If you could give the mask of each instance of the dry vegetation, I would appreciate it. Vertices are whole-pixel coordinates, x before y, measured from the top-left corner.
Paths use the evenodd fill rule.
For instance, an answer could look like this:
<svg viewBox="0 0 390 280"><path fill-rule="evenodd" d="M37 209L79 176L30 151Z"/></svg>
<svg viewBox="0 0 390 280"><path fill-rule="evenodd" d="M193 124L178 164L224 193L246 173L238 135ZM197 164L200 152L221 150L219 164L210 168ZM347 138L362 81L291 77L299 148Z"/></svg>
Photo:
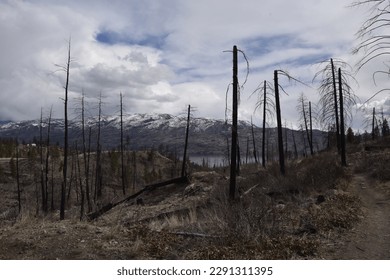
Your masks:
<svg viewBox="0 0 390 280"><path fill-rule="evenodd" d="M65 221L59 221L58 210L44 216L38 211L34 199L36 190L34 184L24 185L24 201L30 201L30 207L24 207L21 214L17 214L16 187L3 161L1 178L0 233L1 259L226 259L304 259L343 258L337 248L361 223L367 214L353 185L355 176L367 176L382 194L390 195L389 177L389 150L366 151L362 146L349 155L350 165L347 169L340 166L336 152L323 152L312 157L288 163L286 176L281 176L275 163L265 170L255 165L244 165L238 178L238 199L233 202L228 199L228 179L222 170L191 171L190 183L167 186L142 194L142 205L131 200L114 208L94 221L79 221L79 205L68 206ZM167 159L160 159L155 162L153 170L157 174L166 173ZM115 200L121 188L113 183L106 193L111 193L111 200ZM142 160L147 167L147 157Z"/></svg>

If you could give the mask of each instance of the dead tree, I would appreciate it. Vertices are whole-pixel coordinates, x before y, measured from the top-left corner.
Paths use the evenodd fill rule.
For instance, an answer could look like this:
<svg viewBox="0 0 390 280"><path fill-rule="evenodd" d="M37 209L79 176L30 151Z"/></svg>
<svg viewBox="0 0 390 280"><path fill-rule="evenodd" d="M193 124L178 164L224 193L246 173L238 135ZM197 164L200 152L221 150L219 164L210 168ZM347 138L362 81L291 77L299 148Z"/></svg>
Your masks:
<svg viewBox="0 0 390 280"><path fill-rule="evenodd" d="M64 90L65 88L64 109L64 148L63 171L63 181L61 187L61 194L60 215L60 220L65 220L65 204L66 196L67 182L67 178L68 144L68 100L69 78L70 71L71 55L71 39L69 39L68 52L67 62L65 66L66 76L66 80Z"/></svg>
<svg viewBox="0 0 390 280"><path fill-rule="evenodd" d="M19 159L19 148L18 141L16 141L16 176L17 188L18 206L18 211L20 214L22 206L21 203L21 191L20 182Z"/></svg>
<svg viewBox="0 0 390 280"><path fill-rule="evenodd" d="M82 107L81 109L82 125L82 142L84 170L85 180L85 192L87 203L89 213L91 210L92 212L92 207L90 193L89 172L89 162L90 140L90 136L89 139L88 156L87 153L86 139L85 124L85 94L83 90L82 95L81 103ZM91 127L89 131L91 135Z"/></svg>
<svg viewBox="0 0 390 280"><path fill-rule="evenodd" d="M313 81L320 78L319 95L320 93L319 108L319 121L326 127L330 127L334 125L336 130L337 147L340 152L341 147L340 138L339 101L339 93L336 84L336 67L341 69L342 77L342 85L344 93L344 119L352 119L352 109L358 99L349 83L350 79L357 83L352 74L352 67L345 62L339 59L330 59L330 63L326 60L317 64L324 67L314 75Z"/></svg>
<svg viewBox="0 0 390 280"><path fill-rule="evenodd" d="M373 107L372 120L372 140L375 140L376 136L376 128L377 124L376 126L377 121L376 118L375 107Z"/></svg>
<svg viewBox="0 0 390 280"><path fill-rule="evenodd" d="M338 70L339 84L339 88L340 108L340 134L341 154L341 162L343 166L347 166L346 159L346 155L345 138L345 134L344 115L344 108L343 91L342 84L343 86L342 79L342 75L340 67Z"/></svg>
<svg viewBox="0 0 390 280"><path fill-rule="evenodd" d="M99 98L98 113L98 129L97 133L96 154L96 160L95 181L95 200L101 198L102 194L102 176L101 155L101 143L100 139L101 135L101 118L102 110L101 112L102 102L102 96L101 93Z"/></svg>
<svg viewBox="0 0 390 280"><path fill-rule="evenodd" d="M294 156L296 160L298 157L298 153L296 141L295 136L294 130L292 127L291 131L292 139L293 139L294 151Z"/></svg>
<svg viewBox="0 0 390 280"><path fill-rule="evenodd" d="M277 121L278 141L279 159L280 171L283 176L285 173L284 153L283 144L282 128L281 113L279 95L279 87L278 74L278 70L274 70L274 78L275 98L276 113Z"/></svg>
<svg viewBox="0 0 390 280"><path fill-rule="evenodd" d="M120 142L121 162L121 179L123 195L127 194L126 193L126 177L125 173L124 154L124 150L123 131L123 97L121 92L120 94Z"/></svg>
<svg viewBox="0 0 390 280"><path fill-rule="evenodd" d="M231 155L230 176L229 193L229 197L232 201L235 198L236 184L237 158L237 145L238 131L237 127L238 117L238 65L238 59L237 55L238 51L236 45L233 48L233 97L232 128L232 132Z"/></svg>
<svg viewBox="0 0 390 280"><path fill-rule="evenodd" d="M46 214L48 211L48 195L49 175L49 169L50 149L50 139L51 127L52 107L51 107L47 123L47 132L46 147L47 147L46 151L45 170L45 197L43 205L43 210Z"/></svg>
<svg viewBox="0 0 390 280"><path fill-rule="evenodd" d="M47 202L46 195L45 187L44 172L44 166L43 147L43 114L42 109L41 107L40 121L39 130L40 136L39 144L40 164L40 168L41 196L42 210L45 214L47 211L47 205L45 205L46 200Z"/></svg>
<svg viewBox="0 0 390 280"><path fill-rule="evenodd" d="M269 96L267 89L272 92L274 91L271 84L265 80L264 81L261 85L260 84L257 88L252 94L252 95L257 92L259 92L258 103L257 101L255 110L262 108L263 112L262 136L262 165L265 169L266 163L266 156L268 152L268 149L266 152L266 139L267 135L266 130L267 119L272 118L275 111L275 106L273 101Z"/></svg>
<svg viewBox="0 0 390 280"><path fill-rule="evenodd" d="M305 128L307 138L309 145L311 155L315 154L314 153L313 150L312 131L311 102L307 100L303 93L302 93L298 100L297 110L300 115L300 119L303 123Z"/></svg>
<svg viewBox="0 0 390 280"><path fill-rule="evenodd" d="M254 127L252 120L252 117L251 119L251 131L252 135L253 149L253 154L255 161L256 165L258 162L257 157L257 153L255 140Z"/></svg>
<svg viewBox="0 0 390 280"><path fill-rule="evenodd" d="M376 83L375 79L377 75L383 75L388 77L390 68L388 63L390 52L390 37L388 34L388 28L390 25L390 5L389 1L383 0L365 0L363 1L357 1L351 5L354 6L369 6L369 15L367 20L362 25L358 31L357 36L360 42L353 51L353 54L359 54L363 53L363 55L356 65L358 71L359 71L368 64L377 61L376 65L381 65L385 67L385 69L375 69L373 75L374 82ZM390 88L383 88L375 93L363 103L363 105L367 103L379 94L390 90Z"/></svg>
<svg viewBox="0 0 390 280"><path fill-rule="evenodd" d="M79 151L77 143L77 141L75 145L77 171L79 180L80 192L81 201L80 208L80 222L83 219L85 210L85 190L84 190L82 177L81 166L80 162Z"/></svg>
<svg viewBox="0 0 390 280"><path fill-rule="evenodd" d="M186 167L187 155L188 139L189 133L190 119L191 105L188 105L187 123L186 128L185 143L184 148L183 159L181 173L181 177L184 177L186 172Z"/></svg>

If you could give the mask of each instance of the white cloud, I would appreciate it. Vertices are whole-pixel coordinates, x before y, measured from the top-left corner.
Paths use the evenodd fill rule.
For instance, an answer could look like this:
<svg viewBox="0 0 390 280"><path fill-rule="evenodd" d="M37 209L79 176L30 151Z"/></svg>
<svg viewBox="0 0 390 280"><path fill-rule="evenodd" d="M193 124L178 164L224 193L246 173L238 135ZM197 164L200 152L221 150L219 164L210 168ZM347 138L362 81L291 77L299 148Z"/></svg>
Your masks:
<svg viewBox="0 0 390 280"><path fill-rule="evenodd" d="M183 1L172 0L124 1L117 0L85 1L21 1L9 0L0 3L0 33L2 37L0 48L0 97L2 101L0 119L26 119L39 117L40 106L49 107L52 103L57 116L61 116L64 75L54 64L65 65L67 52L67 41L70 35L72 39L71 95L76 98L83 89L90 98L96 98L101 92L105 98L105 112L109 114L118 110L119 92L123 93L128 103L126 109L130 112L159 112L179 114L189 103L198 109L198 116L224 118L226 86L231 82L231 53L223 53L235 44L247 54L250 66L250 76L244 90L240 107L240 116L248 120L254 109L255 98L247 99L261 81L266 79L272 82L274 69L283 69L306 82L310 81L316 70L309 65L314 61L331 57L342 58L353 65L359 58L351 56L350 50L356 43L354 35L366 15L363 9L354 9L345 7L351 4L350 0L289 1L285 0L265 1L252 0L234 1L211 0ZM293 121L297 118L295 107L296 100L302 91L314 102L318 99L315 89L286 83L289 95L281 97L283 118ZM355 90L362 100L367 99L376 89L370 74L378 65L371 65L357 75L361 86ZM245 78L245 63L240 55L240 82ZM386 88L387 77L378 77L378 84Z"/></svg>

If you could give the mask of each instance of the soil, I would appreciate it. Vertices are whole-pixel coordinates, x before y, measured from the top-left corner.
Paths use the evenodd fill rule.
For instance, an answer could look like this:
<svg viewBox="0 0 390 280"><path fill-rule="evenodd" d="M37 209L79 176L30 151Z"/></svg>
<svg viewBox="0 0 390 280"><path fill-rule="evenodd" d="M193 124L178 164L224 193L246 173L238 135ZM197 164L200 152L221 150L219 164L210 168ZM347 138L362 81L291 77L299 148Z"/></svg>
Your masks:
<svg viewBox="0 0 390 280"><path fill-rule="evenodd" d="M336 244L334 252L327 257L331 259L348 259L377 260L390 259L390 194L385 191L390 189L390 183L381 183L368 178L367 174L354 174L351 180L352 191L361 199L363 208L364 217L360 223L359 223Z"/></svg>

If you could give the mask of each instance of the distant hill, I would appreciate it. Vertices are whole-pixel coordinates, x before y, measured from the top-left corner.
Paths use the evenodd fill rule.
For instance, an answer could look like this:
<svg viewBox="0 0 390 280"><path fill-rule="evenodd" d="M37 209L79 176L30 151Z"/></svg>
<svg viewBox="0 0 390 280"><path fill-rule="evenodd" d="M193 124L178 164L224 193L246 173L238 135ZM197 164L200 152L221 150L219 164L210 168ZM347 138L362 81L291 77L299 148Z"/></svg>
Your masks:
<svg viewBox="0 0 390 280"><path fill-rule="evenodd" d="M186 124L186 118L174 116L167 114L133 114L124 116L124 139L127 149L137 150L154 148L164 152L174 152L181 154L183 150ZM190 128L188 154L206 156L223 156L227 154L227 141L230 141L230 125L223 120L217 120L205 118L192 118ZM0 138L18 138L20 142L31 143L39 141L39 119L19 122L0 122ZM117 148L120 144L120 116L108 116L101 119L101 138L103 149L110 149ZM245 156L248 142L251 155L253 147L250 122L239 121L239 141L241 148L241 154ZM302 132L293 130L287 129L287 141L288 151L294 151L293 134L296 141L298 154L303 154L305 145ZM64 121L60 119L54 119L51 123L51 143L63 144L63 135ZM77 140L79 147L81 144L82 126L80 121L69 121L69 142L74 144ZM91 118L86 121L86 133L88 138L89 128L91 131L91 145L93 149L96 145L97 118ZM326 133L314 129L313 134L315 150L321 150L325 147L326 139ZM269 136L268 147L276 151L277 145L276 128L267 128L266 132ZM262 130L254 126L256 150L261 151ZM43 124L43 136L46 140L47 125Z"/></svg>

